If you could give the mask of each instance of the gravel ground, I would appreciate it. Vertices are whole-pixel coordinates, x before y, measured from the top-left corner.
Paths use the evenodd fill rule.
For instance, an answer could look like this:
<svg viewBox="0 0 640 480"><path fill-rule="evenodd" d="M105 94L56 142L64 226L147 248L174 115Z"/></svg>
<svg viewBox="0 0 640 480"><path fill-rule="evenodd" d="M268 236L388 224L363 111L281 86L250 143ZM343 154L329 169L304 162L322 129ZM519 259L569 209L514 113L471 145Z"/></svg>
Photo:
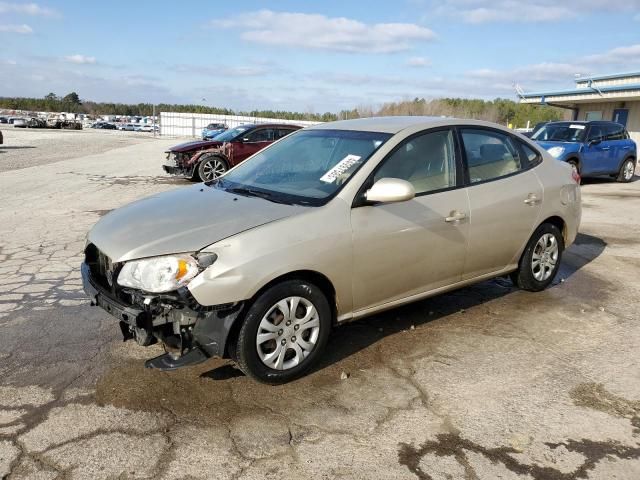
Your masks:
<svg viewBox="0 0 640 480"><path fill-rule="evenodd" d="M111 150L153 140L153 133L86 129L82 131L15 128L11 125L0 124L0 128L4 138L4 144L0 145L0 172L48 164Z"/></svg>
<svg viewBox="0 0 640 480"><path fill-rule="evenodd" d="M320 366L303 379L277 388L258 384L244 377L230 362L216 359L171 373L144 369L143 360L159 353L156 347L144 349L131 342L122 343L114 319L89 303L81 288L79 266L86 232L105 212L138 198L189 184L161 174L162 152L175 141L114 136L102 153L80 153L46 166L39 161L48 152L41 148L29 155L39 165L0 173L0 479L323 479L610 480L640 479L640 274L640 179L624 185L608 181L589 181L583 186L584 214L578 241L565 252L562 269L552 288L536 294L518 291L504 278L486 282L337 328ZM69 138L73 155L84 148L85 140L104 133L52 132ZM121 139L138 143L118 147Z"/></svg>

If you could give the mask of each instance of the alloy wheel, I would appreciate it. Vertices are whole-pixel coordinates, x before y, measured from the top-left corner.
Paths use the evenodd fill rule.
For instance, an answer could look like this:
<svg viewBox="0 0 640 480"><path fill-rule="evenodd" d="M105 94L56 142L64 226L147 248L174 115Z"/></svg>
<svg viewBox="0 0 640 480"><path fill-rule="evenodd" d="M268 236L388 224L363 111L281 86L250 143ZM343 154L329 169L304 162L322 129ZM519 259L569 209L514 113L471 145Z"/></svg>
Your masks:
<svg viewBox="0 0 640 480"><path fill-rule="evenodd" d="M320 321L317 309L307 298L292 296L279 301L269 309L262 319L259 325L256 338L256 347L259 358L266 366L275 370L288 370L302 363L314 349L318 340L320 331Z"/></svg>
<svg viewBox="0 0 640 480"><path fill-rule="evenodd" d="M540 282L547 280L551 276L555 269L559 255L559 249L556 237L550 233L546 233L540 237L534 248L532 255L531 267L534 278Z"/></svg>
<svg viewBox="0 0 640 480"><path fill-rule="evenodd" d="M202 168L203 181L208 181L213 180L223 175L226 171L226 166L221 160L215 159L210 160L206 160Z"/></svg>
<svg viewBox="0 0 640 480"><path fill-rule="evenodd" d="M633 161L628 160L625 164L623 174L625 180L627 181L631 180L634 174L635 166Z"/></svg>

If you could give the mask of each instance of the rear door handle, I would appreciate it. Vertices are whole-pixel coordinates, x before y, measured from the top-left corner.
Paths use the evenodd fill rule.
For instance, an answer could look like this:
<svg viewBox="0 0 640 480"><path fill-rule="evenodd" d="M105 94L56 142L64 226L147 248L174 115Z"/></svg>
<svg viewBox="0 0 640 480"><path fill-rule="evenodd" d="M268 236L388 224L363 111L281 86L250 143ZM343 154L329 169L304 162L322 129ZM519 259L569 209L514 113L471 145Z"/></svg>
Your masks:
<svg viewBox="0 0 640 480"><path fill-rule="evenodd" d="M623 149L627 150L631 148L629 145L625 145L627 146L623 146Z"/></svg>
<svg viewBox="0 0 640 480"><path fill-rule="evenodd" d="M455 211L451 211L449 216L445 217L445 222L450 223L456 223L466 218L467 217L465 213L460 212L453 210Z"/></svg>
<svg viewBox="0 0 640 480"><path fill-rule="evenodd" d="M541 202L537 195L530 193L526 199L524 201L525 204L532 206L536 205Z"/></svg>
<svg viewBox="0 0 640 480"><path fill-rule="evenodd" d="M610 150L610 147L602 147L601 150L606 151Z"/></svg>

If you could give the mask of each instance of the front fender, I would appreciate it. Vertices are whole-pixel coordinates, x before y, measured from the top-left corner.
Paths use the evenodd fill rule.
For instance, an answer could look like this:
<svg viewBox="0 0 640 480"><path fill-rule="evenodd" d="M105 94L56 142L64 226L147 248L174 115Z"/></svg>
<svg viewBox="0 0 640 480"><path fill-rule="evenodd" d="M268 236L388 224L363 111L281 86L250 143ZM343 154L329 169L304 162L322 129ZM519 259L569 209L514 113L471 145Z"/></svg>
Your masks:
<svg viewBox="0 0 640 480"><path fill-rule="evenodd" d="M213 148L211 149L207 149L196 152L191 158L188 165L195 165L199 163L203 156L207 155L212 154L216 155L222 158L228 162L228 158L224 154L221 149L217 148Z"/></svg>

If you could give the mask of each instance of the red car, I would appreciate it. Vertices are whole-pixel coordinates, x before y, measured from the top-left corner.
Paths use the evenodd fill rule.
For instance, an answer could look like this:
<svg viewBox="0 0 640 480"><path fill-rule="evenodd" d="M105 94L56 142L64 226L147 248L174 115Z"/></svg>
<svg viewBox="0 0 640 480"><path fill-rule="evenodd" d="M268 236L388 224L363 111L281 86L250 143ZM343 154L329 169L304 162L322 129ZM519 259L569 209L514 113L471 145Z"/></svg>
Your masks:
<svg viewBox="0 0 640 480"><path fill-rule="evenodd" d="M183 176L195 181L210 181L222 175L228 170L277 140L301 128L300 126L288 124L247 124L225 131L211 140L197 141L188 142L174 146L167 151L167 163L162 167L168 174Z"/></svg>

